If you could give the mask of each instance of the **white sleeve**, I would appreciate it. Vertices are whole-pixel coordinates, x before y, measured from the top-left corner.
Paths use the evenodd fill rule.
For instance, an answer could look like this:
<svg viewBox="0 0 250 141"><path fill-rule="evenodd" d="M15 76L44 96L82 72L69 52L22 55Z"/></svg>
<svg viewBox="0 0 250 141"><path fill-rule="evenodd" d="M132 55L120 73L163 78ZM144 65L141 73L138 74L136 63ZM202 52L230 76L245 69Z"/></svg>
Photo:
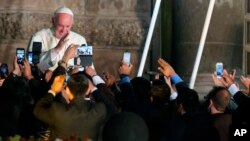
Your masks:
<svg viewBox="0 0 250 141"><path fill-rule="evenodd" d="M228 92L229 91L231 96L233 97L239 90L239 88L234 84L233 84L228 88Z"/></svg>
<svg viewBox="0 0 250 141"><path fill-rule="evenodd" d="M100 76L96 75L97 76L93 76L92 78L94 85L97 85L102 83L105 84L105 82Z"/></svg>
<svg viewBox="0 0 250 141"><path fill-rule="evenodd" d="M178 95L179 94L175 91L176 92L171 93L170 97L170 101L172 101L176 99Z"/></svg>
<svg viewBox="0 0 250 141"><path fill-rule="evenodd" d="M57 52L53 51L55 50L53 49L50 50L46 52L43 52L40 56L40 60L39 67L43 68L42 69L42 70L46 70L52 67L55 68L53 67L54 65L56 69L57 64L56 64L60 59L60 58Z"/></svg>

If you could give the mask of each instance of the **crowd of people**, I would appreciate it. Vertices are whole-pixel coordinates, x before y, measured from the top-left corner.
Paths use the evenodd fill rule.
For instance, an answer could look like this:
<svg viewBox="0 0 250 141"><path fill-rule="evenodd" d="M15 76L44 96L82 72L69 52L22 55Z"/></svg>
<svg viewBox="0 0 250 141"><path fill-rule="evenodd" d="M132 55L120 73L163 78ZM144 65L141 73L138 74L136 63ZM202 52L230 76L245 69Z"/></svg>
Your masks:
<svg viewBox="0 0 250 141"><path fill-rule="evenodd" d="M169 63L160 58L157 61L159 74L151 81L142 77L137 77L131 78L131 72L133 68L133 64L128 64L122 61L116 61L121 65L117 69L120 77L116 78L108 72L99 75L93 66L84 66L84 70L80 70L76 60L77 56L77 49L81 44L86 44L86 40L80 35L71 31L74 13L68 8L62 7L56 10L52 18L53 23L53 27L48 29L43 29L32 36L28 50L38 52L40 57L39 62L32 64L25 58L20 65L17 61L17 56L13 60L13 69L9 72L7 64L1 64L0 95L0 140L9 140L17 135L20 140L67 140L100 141L226 141L233 140L232 133L236 129L249 126L249 113L250 100L249 96L250 86L250 78L241 76L241 82L246 87L242 90L235 81L236 72L229 74L225 68L223 71L223 75L219 78L215 72L213 75L214 87L206 96L204 102L199 101L198 93L193 89L190 89ZM33 47L33 42L41 42L39 49ZM1 70L5 65L5 71Z"/></svg>

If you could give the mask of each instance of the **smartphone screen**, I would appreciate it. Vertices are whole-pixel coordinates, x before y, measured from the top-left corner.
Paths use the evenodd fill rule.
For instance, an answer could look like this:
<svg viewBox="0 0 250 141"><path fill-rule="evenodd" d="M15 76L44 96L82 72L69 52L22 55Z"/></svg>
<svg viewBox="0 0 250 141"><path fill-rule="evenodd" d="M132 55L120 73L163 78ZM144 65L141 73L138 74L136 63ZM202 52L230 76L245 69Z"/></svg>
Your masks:
<svg viewBox="0 0 250 141"><path fill-rule="evenodd" d="M130 64L131 54L130 52L124 52L123 57L123 61L127 64L129 65Z"/></svg>
<svg viewBox="0 0 250 141"><path fill-rule="evenodd" d="M80 46L79 48L78 46L77 53L79 56L83 55L87 56L85 55L93 55L92 46Z"/></svg>
<svg viewBox="0 0 250 141"><path fill-rule="evenodd" d="M23 64L23 61L25 57L25 49L23 48L18 48L16 49L17 63L19 64Z"/></svg>
<svg viewBox="0 0 250 141"><path fill-rule="evenodd" d="M223 74L223 63L219 62L217 63L216 64L216 74L218 78L221 78Z"/></svg>
<svg viewBox="0 0 250 141"><path fill-rule="evenodd" d="M79 47L78 46L77 53L80 59L81 63L80 62L81 66L85 67L83 66L92 66L93 62L93 48L94 47L90 46L83 45Z"/></svg>
<svg viewBox="0 0 250 141"><path fill-rule="evenodd" d="M28 52L28 60L31 65L33 62L32 60L33 54L32 52Z"/></svg>
<svg viewBox="0 0 250 141"><path fill-rule="evenodd" d="M1 71L0 74L0 79L5 79L8 73L8 65L6 64L2 64L0 68L1 68L0 71Z"/></svg>

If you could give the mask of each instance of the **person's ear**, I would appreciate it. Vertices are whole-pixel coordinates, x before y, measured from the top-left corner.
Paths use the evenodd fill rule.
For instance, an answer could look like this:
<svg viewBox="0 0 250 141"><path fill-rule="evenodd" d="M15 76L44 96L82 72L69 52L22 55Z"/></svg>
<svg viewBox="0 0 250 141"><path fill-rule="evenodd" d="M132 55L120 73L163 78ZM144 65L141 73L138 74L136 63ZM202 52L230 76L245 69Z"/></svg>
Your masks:
<svg viewBox="0 0 250 141"><path fill-rule="evenodd" d="M213 100L211 98L209 101L209 106L210 108L213 104Z"/></svg>

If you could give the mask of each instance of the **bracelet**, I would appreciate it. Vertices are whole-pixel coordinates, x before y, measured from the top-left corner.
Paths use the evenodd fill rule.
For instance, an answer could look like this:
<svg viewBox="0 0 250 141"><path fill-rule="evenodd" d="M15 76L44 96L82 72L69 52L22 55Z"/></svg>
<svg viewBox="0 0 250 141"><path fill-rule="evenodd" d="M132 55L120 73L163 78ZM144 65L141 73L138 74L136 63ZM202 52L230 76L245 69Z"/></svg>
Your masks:
<svg viewBox="0 0 250 141"><path fill-rule="evenodd" d="M67 66L67 64L64 60L60 60L58 63L59 67L60 66L64 64Z"/></svg>

